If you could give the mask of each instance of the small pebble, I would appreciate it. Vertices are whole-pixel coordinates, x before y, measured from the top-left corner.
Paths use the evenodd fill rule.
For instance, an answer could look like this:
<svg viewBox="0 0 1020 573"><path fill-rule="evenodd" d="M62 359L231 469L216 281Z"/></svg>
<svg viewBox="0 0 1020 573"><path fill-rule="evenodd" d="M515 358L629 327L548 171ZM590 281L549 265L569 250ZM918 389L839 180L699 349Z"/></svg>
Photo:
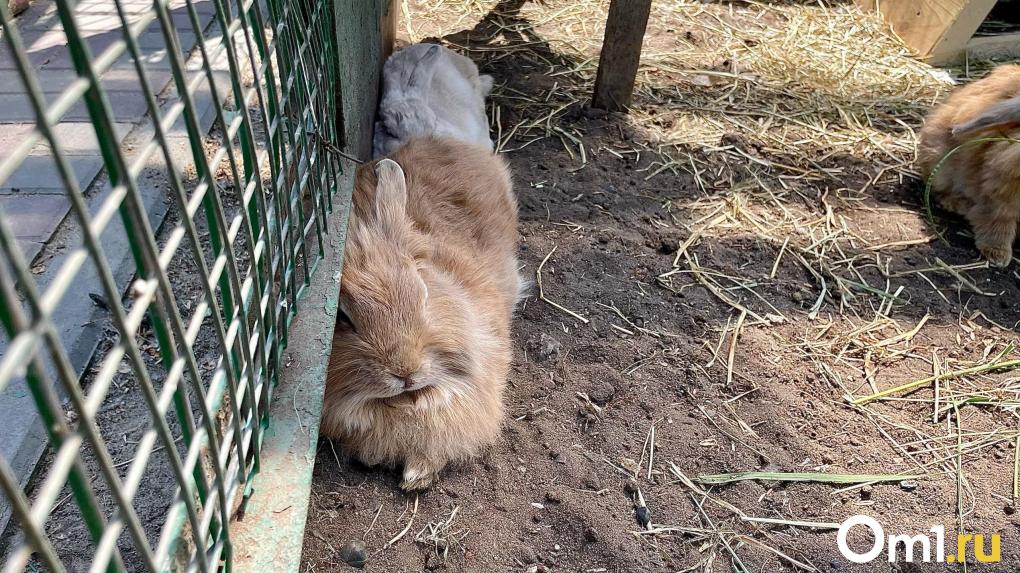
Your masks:
<svg viewBox="0 0 1020 573"><path fill-rule="evenodd" d="M900 482L900 486L902 490L908 491L912 491L916 490L918 486L918 482L915 480L905 480Z"/></svg>
<svg viewBox="0 0 1020 573"><path fill-rule="evenodd" d="M636 516L638 524L643 528L647 528L651 521L650 513L647 507L636 507Z"/></svg>
<svg viewBox="0 0 1020 573"><path fill-rule="evenodd" d="M609 402L615 397L616 391L615 387L607 381L601 381L593 384L588 391L588 395L591 401L601 406L603 406Z"/></svg>
<svg viewBox="0 0 1020 573"><path fill-rule="evenodd" d="M352 540L343 545L340 551L340 556L343 561L348 564L359 569L364 567L367 559L366 550L364 542L360 540Z"/></svg>

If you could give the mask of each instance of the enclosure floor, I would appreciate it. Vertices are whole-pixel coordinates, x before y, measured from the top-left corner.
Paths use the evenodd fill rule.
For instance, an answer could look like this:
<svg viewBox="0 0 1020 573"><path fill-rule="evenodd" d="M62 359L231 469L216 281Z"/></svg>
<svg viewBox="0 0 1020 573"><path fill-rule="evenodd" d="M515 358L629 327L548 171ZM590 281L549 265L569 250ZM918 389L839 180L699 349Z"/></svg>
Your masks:
<svg viewBox="0 0 1020 573"><path fill-rule="evenodd" d="M930 384L897 400L854 406L847 400L947 371L991 362L1000 351L1012 356L1020 310L1016 268L992 269L980 265L966 224L936 211L942 242L924 216L920 182L910 174L915 131L940 90L930 71L912 62L872 21L847 15L851 4L655 2L633 114L607 115L585 109L607 2L431 2L411 2L406 27L416 41L434 36L474 57L496 79L494 130L513 169L520 204L523 272L533 278L541 262L545 296L589 321L583 322L531 294L514 322L515 357L506 399L508 413L502 438L476 462L449 469L434 488L417 496L398 490L399 473L346 460L340 443L320 442L303 556L305 572L343 571L342 545L363 538L369 555L365 571L778 572L948 571L945 564L851 564L838 553L833 528L794 526L788 521L838 523L859 512L876 517L891 534L928 532L929 528L1003 534L1000 565L971 564L969 571L1015 571L1020 565L1020 541L1012 491L1017 415L1005 402L1018 395L1015 375L947 379L936 396ZM830 474L919 474L916 479L857 487L819 483L751 480L722 486L692 485L700 476L743 471L823 472ZM643 531L635 518L635 489L647 504L655 531ZM951 405L966 395L992 397L985 405ZM876 44L892 46L888 60L864 53ZM749 58L771 48L778 59L767 65ZM811 36L827 26L851 39ZM777 519L779 524L753 523L743 518ZM808 125L824 114L824 128Z"/></svg>

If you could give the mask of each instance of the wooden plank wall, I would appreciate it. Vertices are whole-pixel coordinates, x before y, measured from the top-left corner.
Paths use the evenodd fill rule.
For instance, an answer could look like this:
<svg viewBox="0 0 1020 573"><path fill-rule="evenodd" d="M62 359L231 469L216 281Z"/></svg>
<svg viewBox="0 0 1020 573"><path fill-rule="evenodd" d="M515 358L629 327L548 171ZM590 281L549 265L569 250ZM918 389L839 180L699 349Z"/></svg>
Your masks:
<svg viewBox="0 0 1020 573"><path fill-rule="evenodd" d="M995 5L998 0L857 0L857 4L863 9L869 11L879 10L894 32L923 59L935 64L949 63L959 59L966 53L968 45L978 28Z"/></svg>

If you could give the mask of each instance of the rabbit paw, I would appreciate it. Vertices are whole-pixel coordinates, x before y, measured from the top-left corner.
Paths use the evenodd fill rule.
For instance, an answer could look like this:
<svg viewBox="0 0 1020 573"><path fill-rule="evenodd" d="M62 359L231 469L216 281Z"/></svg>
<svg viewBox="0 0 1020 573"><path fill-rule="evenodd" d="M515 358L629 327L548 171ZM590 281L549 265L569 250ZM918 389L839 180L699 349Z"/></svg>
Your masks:
<svg viewBox="0 0 1020 573"><path fill-rule="evenodd" d="M1010 246L982 245L977 245L983 256L992 264L999 267L1005 267L1009 265L1012 259L1012 250Z"/></svg>
<svg viewBox="0 0 1020 573"><path fill-rule="evenodd" d="M404 492L421 491L427 489L435 482L438 477L438 469L432 468L429 464L422 462L410 462L405 465L400 486Z"/></svg>

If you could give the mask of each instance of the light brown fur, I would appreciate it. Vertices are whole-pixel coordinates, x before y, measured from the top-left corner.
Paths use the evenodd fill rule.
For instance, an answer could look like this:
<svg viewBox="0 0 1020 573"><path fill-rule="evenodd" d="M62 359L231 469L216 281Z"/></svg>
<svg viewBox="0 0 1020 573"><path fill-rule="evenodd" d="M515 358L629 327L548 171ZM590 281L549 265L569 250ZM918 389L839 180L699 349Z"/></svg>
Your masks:
<svg viewBox="0 0 1020 573"><path fill-rule="evenodd" d="M413 140L389 156L404 172L387 160L365 164L357 172L339 301L351 324L341 317L335 329L322 421L322 434L340 439L349 452L367 464L403 465L403 489L427 488L447 463L469 459L498 437L503 414L502 397L511 357L509 337L511 315L521 289L516 260L517 208L506 163L484 147L432 138Z"/></svg>
<svg viewBox="0 0 1020 573"><path fill-rule="evenodd" d="M1012 257L1012 247L1020 220L1020 145L1004 142L982 142L965 145L949 158L936 174L933 183L933 196L944 208L964 216L972 226L976 245L985 258L998 266L1008 265ZM1009 100L1020 96L1020 65L1005 65L997 68L986 77L957 90L929 115L920 134L918 164L926 181L946 154L967 141L987 137L1020 138L1020 118L1007 116L1017 108Z"/></svg>

